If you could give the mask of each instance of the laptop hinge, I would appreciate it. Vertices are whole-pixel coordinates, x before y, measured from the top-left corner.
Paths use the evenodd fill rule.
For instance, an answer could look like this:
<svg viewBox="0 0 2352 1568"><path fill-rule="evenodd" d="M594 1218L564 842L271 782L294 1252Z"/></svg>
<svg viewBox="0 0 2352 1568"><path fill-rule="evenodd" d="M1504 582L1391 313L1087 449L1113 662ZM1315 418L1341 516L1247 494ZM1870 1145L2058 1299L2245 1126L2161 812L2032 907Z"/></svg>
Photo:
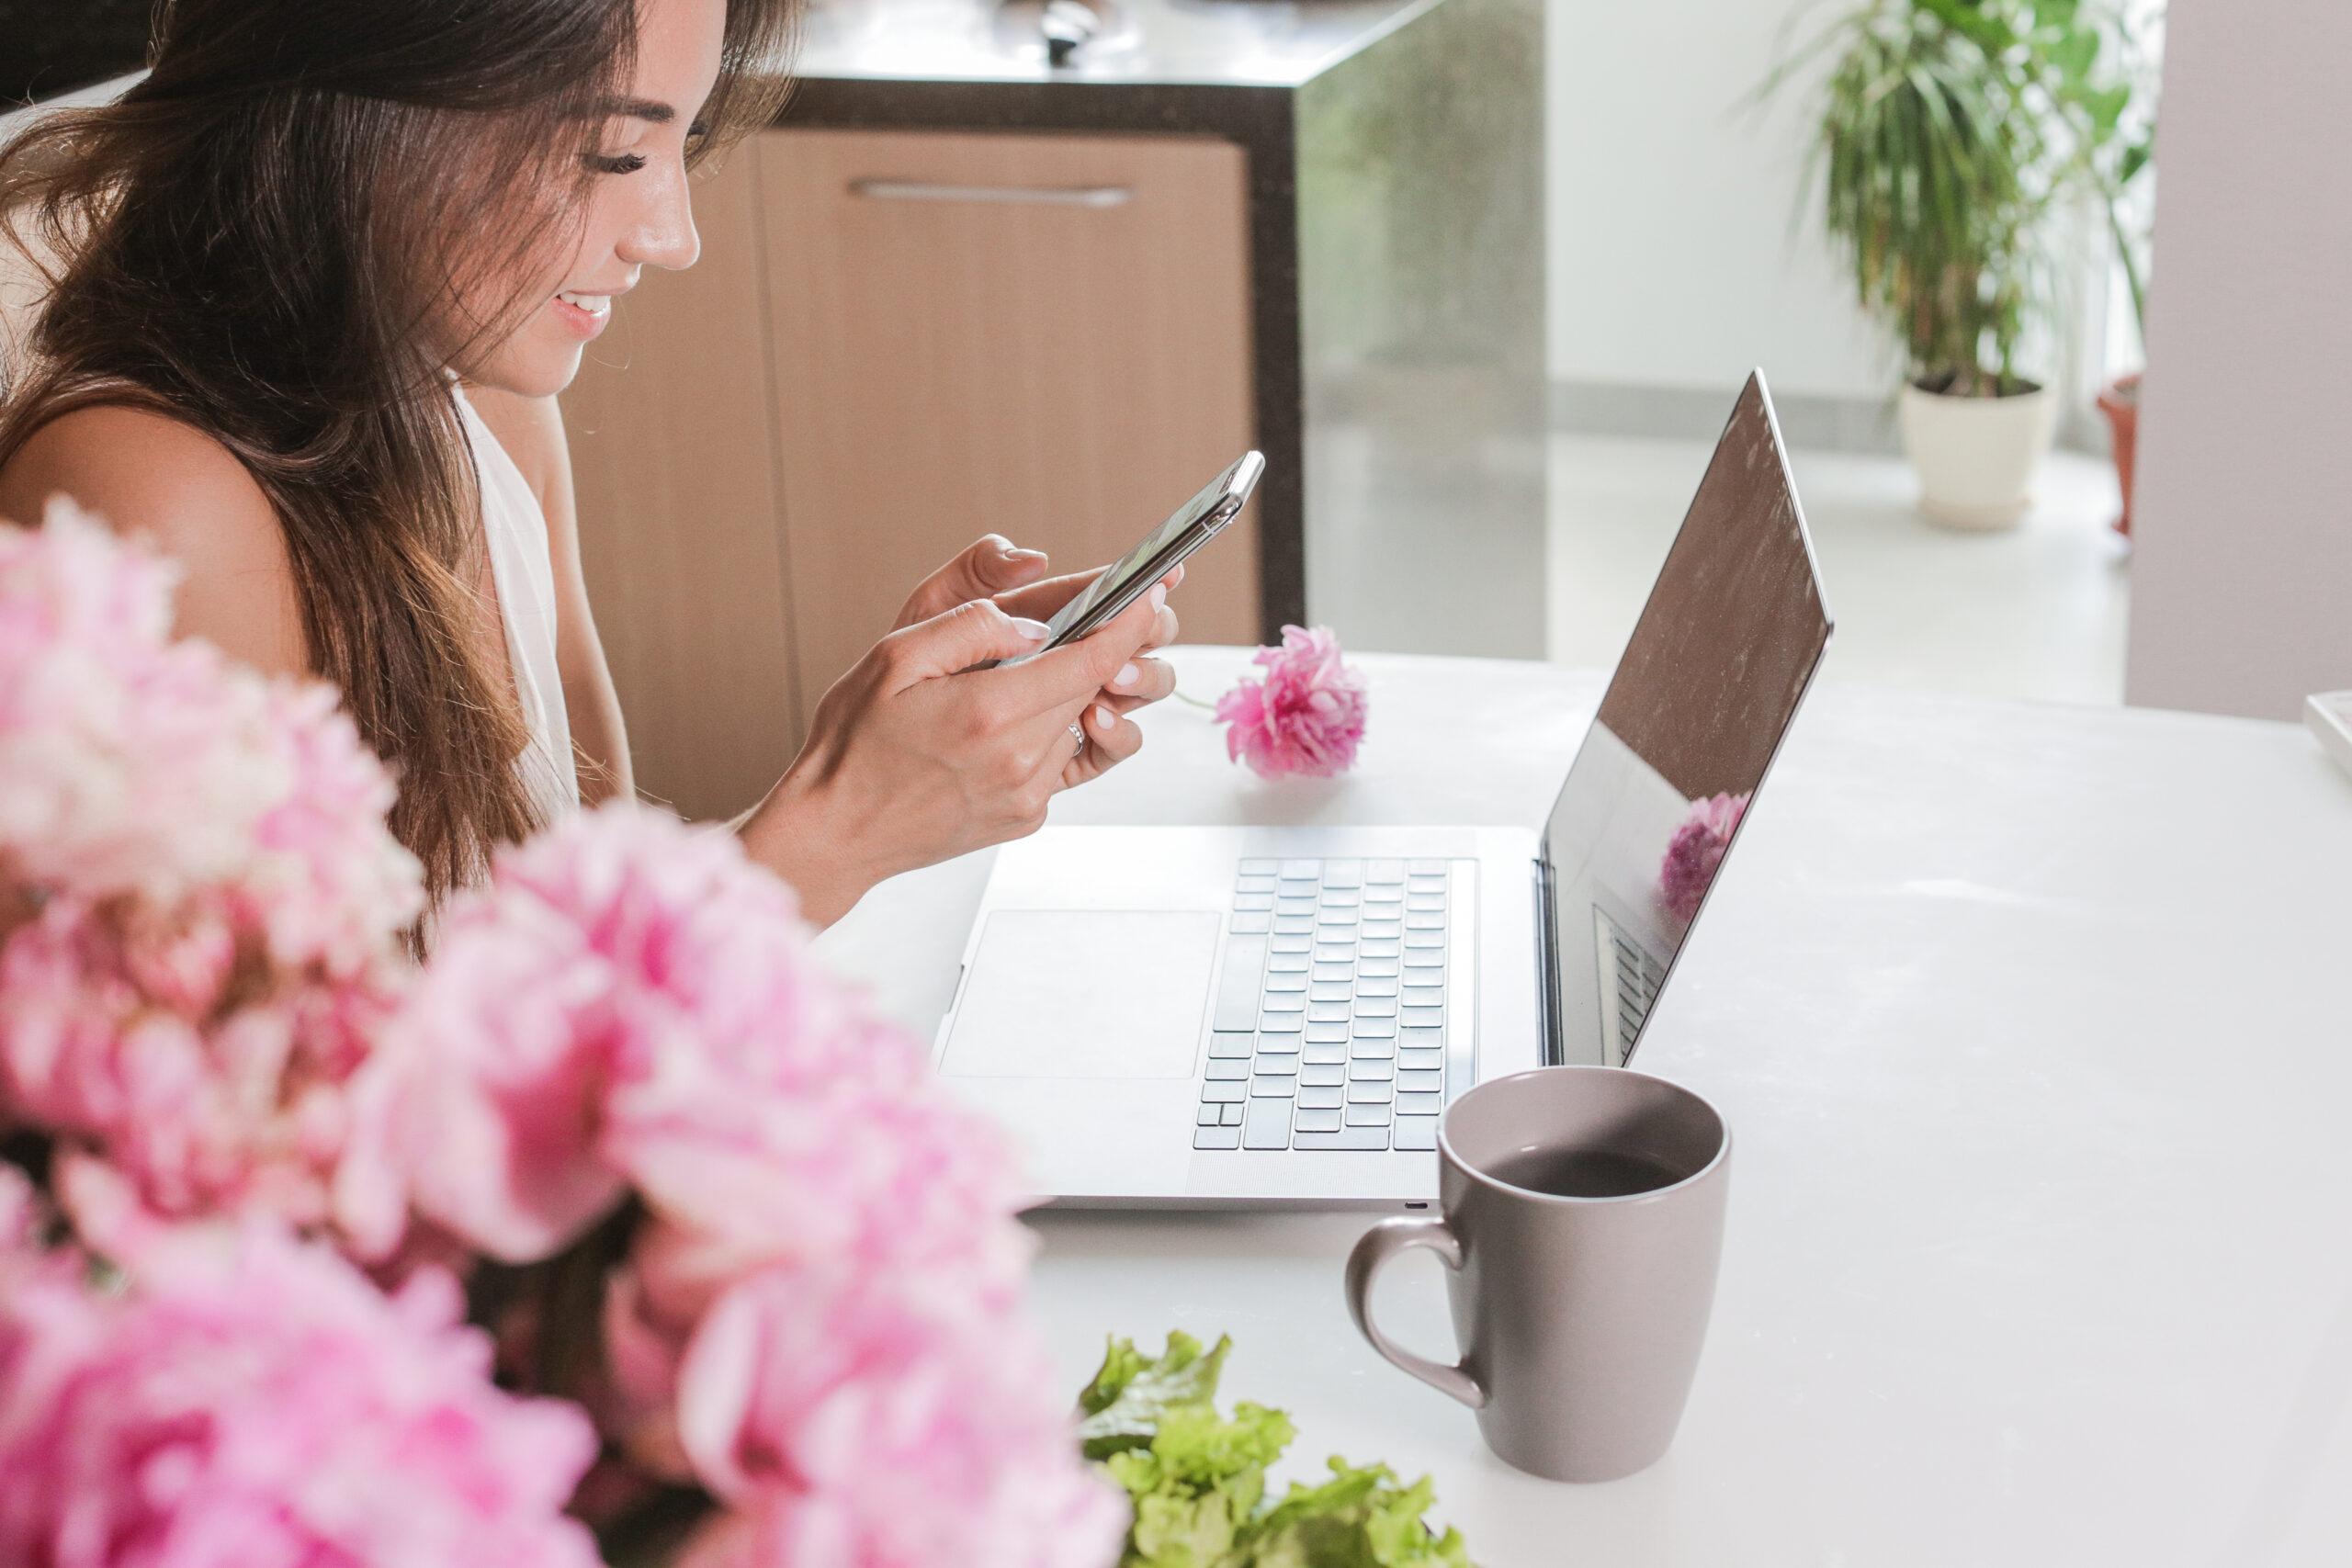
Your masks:
<svg viewBox="0 0 2352 1568"><path fill-rule="evenodd" d="M1546 1066L1561 1065L1566 1060L1560 1014L1558 947L1559 934L1555 926L1555 874L1547 857L1540 855L1532 863L1532 886L1537 906L1536 919L1539 950L1538 1004L1542 1063Z"/></svg>

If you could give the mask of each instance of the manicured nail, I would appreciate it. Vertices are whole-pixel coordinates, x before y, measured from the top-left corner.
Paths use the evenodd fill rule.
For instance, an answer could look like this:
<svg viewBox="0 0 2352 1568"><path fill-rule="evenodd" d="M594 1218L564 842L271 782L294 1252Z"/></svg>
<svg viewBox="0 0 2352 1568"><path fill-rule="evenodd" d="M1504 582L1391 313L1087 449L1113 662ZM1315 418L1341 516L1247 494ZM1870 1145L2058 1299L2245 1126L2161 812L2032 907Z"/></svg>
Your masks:
<svg viewBox="0 0 2352 1568"><path fill-rule="evenodd" d="M1001 553L1003 558L1010 562L1041 561L1047 558L1043 551L1008 546Z"/></svg>
<svg viewBox="0 0 2352 1568"><path fill-rule="evenodd" d="M1139 680L1140 672L1138 666L1132 661L1124 665L1111 682L1114 688L1124 691L1131 689Z"/></svg>
<svg viewBox="0 0 2352 1568"><path fill-rule="evenodd" d="M1042 640L1050 634L1050 627L1044 623L1025 617L1011 617L1011 624L1021 636L1031 640Z"/></svg>
<svg viewBox="0 0 2352 1568"><path fill-rule="evenodd" d="M1105 705L1098 704L1093 707L1092 714L1095 728L1107 734L1115 728L1116 716Z"/></svg>
<svg viewBox="0 0 2352 1568"><path fill-rule="evenodd" d="M1169 591L1164 583L1156 583L1150 591L1149 600L1155 613L1165 607Z"/></svg>

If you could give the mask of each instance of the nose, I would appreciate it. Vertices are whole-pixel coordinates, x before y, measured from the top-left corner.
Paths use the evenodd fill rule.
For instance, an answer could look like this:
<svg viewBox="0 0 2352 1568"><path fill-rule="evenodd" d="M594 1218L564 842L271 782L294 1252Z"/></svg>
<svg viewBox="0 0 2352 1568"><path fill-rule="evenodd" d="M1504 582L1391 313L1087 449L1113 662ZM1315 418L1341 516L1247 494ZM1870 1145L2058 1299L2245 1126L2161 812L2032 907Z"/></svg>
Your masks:
<svg viewBox="0 0 2352 1568"><path fill-rule="evenodd" d="M644 182L650 197L616 248L622 259L632 266L650 265L668 270L683 270L693 265L699 257L699 236L693 220L688 184L682 172L669 178Z"/></svg>

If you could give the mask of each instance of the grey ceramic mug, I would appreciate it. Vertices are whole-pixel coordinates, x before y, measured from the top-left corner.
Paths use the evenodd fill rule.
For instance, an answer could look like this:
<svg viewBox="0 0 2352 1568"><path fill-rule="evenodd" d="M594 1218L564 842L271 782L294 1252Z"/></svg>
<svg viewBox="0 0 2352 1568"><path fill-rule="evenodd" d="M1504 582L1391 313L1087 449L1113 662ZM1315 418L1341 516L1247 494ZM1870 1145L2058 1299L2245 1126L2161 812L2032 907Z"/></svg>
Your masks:
<svg viewBox="0 0 2352 1568"><path fill-rule="evenodd" d="M1348 1261L1345 1290L1353 1321L1386 1359L1472 1408L1491 1450L1512 1466L1549 1479L1592 1483L1627 1476L1654 1463L1669 1447L1687 1400L1712 1310L1728 1181L1731 1136L1719 1112L1690 1089L1631 1069L1577 1066L1541 1068L1478 1085L1448 1108L1440 1129L1441 1216L1389 1218L1363 1235ZM1366 1303L1374 1274L1388 1258L1415 1246L1433 1249L1444 1262L1461 1363L1442 1366L1395 1345L1371 1319ZM1511 1183L1508 1177L1562 1176L1564 1157L1575 1156L1583 1179L1554 1183L1617 1194L1566 1197Z"/></svg>

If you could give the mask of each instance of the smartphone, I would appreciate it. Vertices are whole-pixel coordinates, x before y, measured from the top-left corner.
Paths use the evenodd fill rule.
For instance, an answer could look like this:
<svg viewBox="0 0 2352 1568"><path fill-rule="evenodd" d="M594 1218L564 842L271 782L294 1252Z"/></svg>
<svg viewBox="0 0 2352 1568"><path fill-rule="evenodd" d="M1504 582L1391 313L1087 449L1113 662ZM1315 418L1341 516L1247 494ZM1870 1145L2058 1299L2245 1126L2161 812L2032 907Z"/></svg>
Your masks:
<svg viewBox="0 0 2352 1568"><path fill-rule="evenodd" d="M1091 634L1125 610L1179 563L1216 536L1242 510L1264 468L1261 455L1254 450L1245 453L1075 597L1047 623L1049 634L1036 652L1001 661L1006 665L1017 664Z"/></svg>

